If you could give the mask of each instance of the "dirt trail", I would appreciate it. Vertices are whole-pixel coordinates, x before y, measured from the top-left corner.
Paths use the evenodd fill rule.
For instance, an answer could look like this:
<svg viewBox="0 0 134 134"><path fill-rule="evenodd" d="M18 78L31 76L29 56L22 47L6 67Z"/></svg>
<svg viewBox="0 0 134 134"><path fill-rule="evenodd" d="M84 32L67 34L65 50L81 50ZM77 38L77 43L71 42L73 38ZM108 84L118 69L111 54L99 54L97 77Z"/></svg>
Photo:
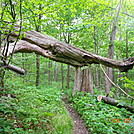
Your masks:
<svg viewBox="0 0 134 134"><path fill-rule="evenodd" d="M73 120L74 126L74 131L73 129L74 134L91 134L87 128L85 126L85 122L84 121L75 109L72 108L70 103L69 103L67 99L63 99L63 100L65 103L65 105L70 114L70 115Z"/></svg>

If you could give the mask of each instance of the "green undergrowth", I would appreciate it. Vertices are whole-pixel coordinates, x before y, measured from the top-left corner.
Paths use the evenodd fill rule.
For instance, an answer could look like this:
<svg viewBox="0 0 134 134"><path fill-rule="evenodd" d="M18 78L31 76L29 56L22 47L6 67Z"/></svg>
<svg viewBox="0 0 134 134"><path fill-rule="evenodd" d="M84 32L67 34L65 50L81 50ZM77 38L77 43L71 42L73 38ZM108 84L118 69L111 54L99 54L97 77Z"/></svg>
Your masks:
<svg viewBox="0 0 134 134"><path fill-rule="evenodd" d="M3 134L72 134L73 125L72 124L72 120L69 115L61 99L61 92L58 88L50 87L40 87L30 86L26 87L22 85L19 86L14 88L10 88L3 91L1 91L0 106L0 133Z"/></svg>
<svg viewBox="0 0 134 134"><path fill-rule="evenodd" d="M69 100L73 102L73 107L81 114L86 123L87 127L89 127L91 132L94 134L132 134L134 133L134 114L133 114L125 109L123 108L121 108L121 109L111 105L103 103L102 101L99 102L96 100L97 96L90 95L89 93L81 92L82 93L77 93L74 97Z"/></svg>

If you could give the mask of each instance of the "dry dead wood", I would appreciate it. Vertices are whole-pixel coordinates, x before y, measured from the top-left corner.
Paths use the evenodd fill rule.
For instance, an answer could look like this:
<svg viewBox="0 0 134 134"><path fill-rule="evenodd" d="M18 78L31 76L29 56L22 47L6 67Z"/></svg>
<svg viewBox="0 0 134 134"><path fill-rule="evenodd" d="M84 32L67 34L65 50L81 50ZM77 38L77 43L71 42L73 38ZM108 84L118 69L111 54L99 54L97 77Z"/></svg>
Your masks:
<svg viewBox="0 0 134 134"><path fill-rule="evenodd" d="M115 60L103 57L100 56L89 52L84 50L65 43L58 40L54 38L47 36L35 31L31 30L21 34L25 35L17 42L13 53L14 41L13 43L14 39L18 37L18 33L14 32L11 32L10 35L10 39L12 43L10 43L8 51L8 55L19 52L26 53L30 53L34 52L35 53L59 62L65 63L71 65L75 67L78 67L87 66L94 63L95 64L102 64L109 67L114 68L116 68L123 72L127 72L128 70L133 68L134 64L134 57L129 58L124 61L120 60ZM1 53L3 53L2 51L1 49Z"/></svg>

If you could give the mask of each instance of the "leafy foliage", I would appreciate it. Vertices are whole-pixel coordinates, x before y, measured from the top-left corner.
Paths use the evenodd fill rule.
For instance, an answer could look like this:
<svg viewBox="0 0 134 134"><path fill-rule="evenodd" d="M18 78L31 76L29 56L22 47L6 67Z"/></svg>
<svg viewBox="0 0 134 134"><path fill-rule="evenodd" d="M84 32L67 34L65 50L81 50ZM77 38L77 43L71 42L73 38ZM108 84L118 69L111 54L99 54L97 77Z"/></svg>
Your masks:
<svg viewBox="0 0 134 134"><path fill-rule="evenodd" d="M102 102L97 102L96 97L98 96L93 96L88 93L82 92L81 93L77 93L73 99L71 100L74 104L75 109L80 113L86 122L87 126L88 127L89 127L92 133L96 134L100 133L107 134L112 134L116 133L119 134L123 134L125 133L130 134L133 132L134 128L134 114L133 114L125 109L123 108L121 109L114 106L111 106Z"/></svg>
<svg viewBox="0 0 134 134"><path fill-rule="evenodd" d="M17 133L21 134L26 133L24 134L33 133L41 133L45 134L51 133L55 134L60 133L66 133L64 132L71 134L72 132L72 121L69 116L62 102L61 97L61 91L56 88L52 88L43 87L37 88L33 86L24 87L26 86L21 87L17 86L16 89L9 89L12 91L8 91L6 96L2 96L0 99L1 103L0 112L0 122L1 126L0 131L1 134L9 133L9 134L13 133ZM13 94L8 94L11 93Z"/></svg>
<svg viewBox="0 0 134 134"><path fill-rule="evenodd" d="M107 56L107 51L109 43L109 36L111 32L111 26L117 12L116 8L120 0L72 0L46 0L48 1L40 0L16 0L12 1L5 0L1 0L0 7L0 30L5 36L10 31L15 30L14 27L15 24L21 25L25 27L24 31L33 30L40 26L42 33L50 35L57 38L62 41L69 43L78 47L103 56ZM60 89L61 85L61 80L65 90L64 93L71 95L71 89L66 89L65 85L66 83L67 66L63 64L63 69L58 63L58 80L52 83L53 87L50 86L48 77L50 73L51 81L54 81L55 69L55 62L51 62L52 64L50 68L49 64L50 60L42 58L40 58L40 87L35 87L36 69L36 54L16 54L11 60L12 63L22 67L27 71L27 75L22 77L6 70L5 80L6 90L1 89L0 94L2 96L0 99L1 102L0 107L0 134L10 133L26 134L33 133L50 133L57 134L62 133L67 134L71 134L72 126L72 122L68 115L68 114L61 101L61 93ZM115 107L107 105L102 102L96 102L95 96L92 96L88 94L82 95L86 93L79 93L71 100L74 102L74 106L87 122L87 125L93 133L106 133L110 134L117 133L122 134L127 133L131 133L133 124L133 115L124 109L119 109ZM117 24L117 29L116 37L114 42L115 46L115 59L125 59L130 56L134 56L134 35L134 20L132 14L134 13L133 6L133 0L124 0L120 14L120 18ZM95 89L95 93L102 93L104 88L104 77L96 64L92 69L94 79L93 81L93 85ZM119 84L124 86L124 88L128 91L130 95L133 95L133 79L133 69L127 74L129 79L125 77L121 79ZM123 101L127 99L116 89L114 88L110 90L110 94L122 96ZM70 73L70 87L73 88L73 83L74 69ZM130 119L131 123L124 123L124 119ZM118 78L120 74L116 71L114 76ZM114 123L113 121L120 118L120 122ZM0 43L0 47L6 45ZM41 19L39 19L39 14L41 15ZM2 35L2 41L5 39ZM98 77L98 81L96 81L97 75Z"/></svg>

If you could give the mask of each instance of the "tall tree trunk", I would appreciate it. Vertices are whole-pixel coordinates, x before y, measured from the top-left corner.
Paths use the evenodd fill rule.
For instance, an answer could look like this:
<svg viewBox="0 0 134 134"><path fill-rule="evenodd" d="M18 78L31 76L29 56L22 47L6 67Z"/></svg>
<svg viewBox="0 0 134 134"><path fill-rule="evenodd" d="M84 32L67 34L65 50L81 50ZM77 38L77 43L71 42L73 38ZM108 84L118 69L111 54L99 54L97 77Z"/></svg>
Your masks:
<svg viewBox="0 0 134 134"><path fill-rule="evenodd" d="M94 42L94 50L95 54L98 54L98 48L97 37L96 30L96 26L94 26L93 38ZM98 73L98 68L99 67L95 66L95 80L94 78L95 82L95 88L98 88L99 84L99 73L98 75L99 71Z"/></svg>
<svg viewBox="0 0 134 134"><path fill-rule="evenodd" d="M52 79L51 76L52 78L51 71L52 65L50 60L49 62L48 60L48 85L52 85Z"/></svg>
<svg viewBox="0 0 134 134"><path fill-rule="evenodd" d="M36 54L36 86L39 86L40 80L40 56ZM35 24L36 30L37 32L41 32L41 26L37 24L39 23L39 22L35 20L35 19L34 17ZM40 3L39 8L40 12L42 10L42 6ZM38 19L40 21L42 17L40 13Z"/></svg>
<svg viewBox="0 0 134 134"><path fill-rule="evenodd" d="M74 87L72 93L73 97L77 91L78 92L79 92L81 87L81 68L79 67L75 67L75 72L74 83Z"/></svg>
<svg viewBox="0 0 134 134"><path fill-rule="evenodd" d="M38 55L36 55L36 86L39 86L40 80L40 56Z"/></svg>
<svg viewBox="0 0 134 134"><path fill-rule="evenodd" d="M64 89L64 67L62 63L61 66L61 77L62 85L62 89Z"/></svg>
<svg viewBox="0 0 134 134"><path fill-rule="evenodd" d="M4 83L3 72L3 68L0 68L0 88L4 87ZM0 51L1 53L2 44L1 31L0 32ZM3 58L1 57L0 56L1 59L0 60Z"/></svg>
<svg viewBox="0 0 134 134"><path fill-rule="evenodd" d="M68 84L66 86L69 90L70 86L70 65L67 65L67 77L66 81L67 79L66 83ZM67 32L63 32L64 42L69 44L70 43L70 39L71 33L69 33L66 31ZM68 25L69 27L69 24Z"/></svg>
<svg viewBox="0 0 134 134"><path fill-rule="evenodd" d="M126 31L126 58L130 57L128 55L128 31Z"/></svg>
<svg viewBox="0 0 134 134"><path fill-rule="evenodd" d="M89 68L81 70L81 68L79 67L75 67L75 75L74 82L74 86L73 90L72 95L75 95L76 92L82 92L80 91L90 92L91 94L95 93L93 92L92 81L92 76L91 69Z"/></svg>
<svg viewBox="0 0 134 134"><path fill-rule="evenodd" d="M54 81L57 82L58 80L58 64L59 63L55 62L54 75Z"/></svg>
<svg viewBox="0 0 134 134"><path fill-rule="evenodd" d="M126 31L126 58L130 57L128 55L128 31ZM128 77L128 72L126 72L126 77Z"/></svg>
<svg viewBox="0 0 134 134"><path fill-rule="evenodd" d="M116 31L117 27L116 24L118 20L120 11L122 4L123 0L120 0L120 2L118 6L117 13L116 17L113 22L112 31L110 37L110 43L108 51L109 58L112 59L114 58L114 42L116 35ZM106 72L109 78L113 81L114 79L114 70L111 68L107 67L107 71ZM111 82L105 77L105 81L106 85L105 92L108 94L109 93L112 86Z"/></svg>
<svg viewBox="0 0 134 134"><path fill-rule="evenodd" d="M7 66L9 63L6 64L7 56L8 55L8 50L9 50L9 35L7 35L7 37L5 38L5 43L4 43L4 50L2 55L4 56L0 57L0 61L3 61L4 64ZM5 68L0 68L0 85L2 88L4 88L4 77L5 77L5 73L7 73L5 72L6 71ZM2 41L0 41L0 43L2 43ZM1 44L1 46L3 45ZM0 39L0 40L2 40ZM1 35L0 35L1 36ZM1 37L0 37L1 38ZM1 52L1 51L0 51Z"/></svg>
<svg viewBox="0 0 134 134"><path fill-rule="evenodd" d="M67 68L67 87L69 90L70 86L70 65L68 65Z"/></svg>
<svg viewBox="0 0 134 134"><path fill-rule="evenodd" d="M4 78L5 70L2 68L0 68L0 88L4 88Z"/></svg>
<svg viewBox="0 0 134 134"><path fill-rule="evenodd" d="M82 72L81 79L82 77L81 87L80 91L90 92L92 95L94 93L92 85L92 77L91 68L86 68L88 69L83 69Z"/></svg>

